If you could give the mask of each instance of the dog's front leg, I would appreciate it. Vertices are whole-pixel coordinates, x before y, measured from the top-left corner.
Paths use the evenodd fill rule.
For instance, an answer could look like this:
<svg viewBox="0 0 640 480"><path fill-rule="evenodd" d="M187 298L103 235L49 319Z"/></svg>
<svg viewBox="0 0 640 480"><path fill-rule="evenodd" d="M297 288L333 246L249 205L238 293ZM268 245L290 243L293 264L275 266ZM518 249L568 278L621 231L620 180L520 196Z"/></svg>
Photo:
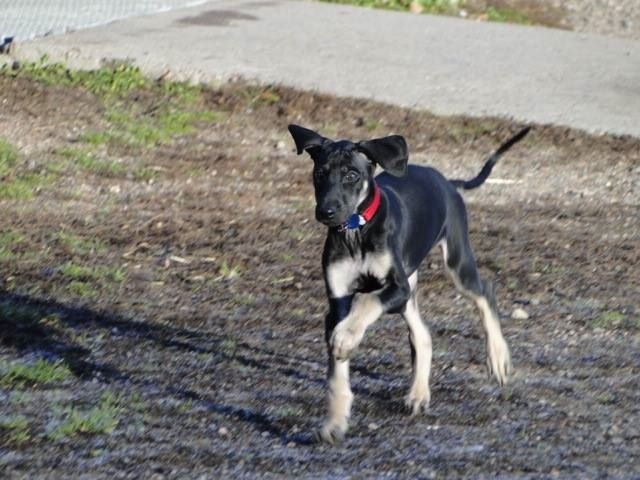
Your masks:
<svg viewBox="0 0 640 480"><path fill-rule="evenodd" d="M325 339L327 346L329 358L328 381L328 418L319 433L321 440L331 443L341 440L347 431L353 396L350 388L349 377L349 360L337 360L333 354L331 339L337 324L347 317L351 308L353 296L330 299L330 309L325 321Z"/></svg>
<svg viewBox="0 0 640 480"><path fill-rule="evenodd" d="M373 294L359 294L352 303L352 297L331 300L330 311L326 321L326 334L329 357L328 394L328 418L320 432L321 439L329 443L333 443L342 439L347 431L353 397L350 387L349 378L349 355L355 349L362 339L367 327L376 320L382 314L382 307L378 296Z"/></svg>
<svg viewBox="0 0 640 480"><path fill-rule="evenodd" d="M351 310L347 316L335 327L330 341L333 357L338 360L347 360L360 343L363 338L367 328L379 318L383 312L383 308L378 295L372 294L361 294L356 297Z"/></svg>

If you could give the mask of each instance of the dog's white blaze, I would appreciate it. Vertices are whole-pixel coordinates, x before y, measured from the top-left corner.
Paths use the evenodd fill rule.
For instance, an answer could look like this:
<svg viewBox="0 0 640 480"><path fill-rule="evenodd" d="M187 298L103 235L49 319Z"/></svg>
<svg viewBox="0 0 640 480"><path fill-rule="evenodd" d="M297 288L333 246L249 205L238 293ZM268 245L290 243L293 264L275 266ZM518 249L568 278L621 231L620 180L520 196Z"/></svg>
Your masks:
<svg viewBox="0 0 640 480"><path fill-rule="evenodd" d="M346 296L352 293L351 288L355 280L361 275L371 275L381 281L387 276L392 264L392 258L390 252L386 251L381 253L370 253L366 255L364 259L345 258L328 265L326 275L330 293L333 298L338 298Z"/></svg>
<svg viewBox="0 0 640 480"><path fill-rule="evenodd" d="M368 194L369 190L369 182L370 181L366 180L363 182L363 186L358 199L357 202L357 206L360 206L365 200Z"/></svg>
<svg viewBox="0 0 640 480"><path fill-rule="evenodd" d="M432 353L432 340L427 326L423 323L418 309L417 300L414 293L406 305L403 316L409 328L411 337L411 341L415 349L415 362L413 366L413 378L412 385L406 399L407 404L414 414L418 414L421 408L426 408L430 400L429 380L430 376ZM409 278L409 284L412 292L414 292L417 286L417 272L414 272Z"/></svg>

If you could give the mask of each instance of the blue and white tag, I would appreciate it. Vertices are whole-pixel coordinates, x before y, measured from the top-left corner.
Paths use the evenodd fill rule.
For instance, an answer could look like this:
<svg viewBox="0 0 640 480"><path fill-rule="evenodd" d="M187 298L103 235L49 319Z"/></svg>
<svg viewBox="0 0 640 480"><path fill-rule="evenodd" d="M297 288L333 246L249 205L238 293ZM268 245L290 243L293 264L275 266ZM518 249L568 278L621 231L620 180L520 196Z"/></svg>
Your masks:
<svg viewBox="0 0 640 480"><path fill-rule="evenodd" d="M356 229L364 225L365 225L366 221L362 215L356 214L354 213L348 218L343 227L346 230L351 230Z"/></svg>

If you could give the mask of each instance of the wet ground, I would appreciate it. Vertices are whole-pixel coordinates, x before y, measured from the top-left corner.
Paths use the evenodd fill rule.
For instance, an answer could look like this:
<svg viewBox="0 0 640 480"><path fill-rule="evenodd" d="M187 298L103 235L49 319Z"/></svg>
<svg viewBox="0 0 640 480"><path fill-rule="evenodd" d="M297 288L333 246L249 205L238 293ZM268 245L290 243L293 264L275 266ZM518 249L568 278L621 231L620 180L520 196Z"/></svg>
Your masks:
<svg viewBox="0 0 640 480"><path fill-rule="evenodd" d="M410 355L406 330L399 316L385 317L372 327L352 363L355 398L351 431L339 447L315 444L312 433L322 422L325 406L325 351L322 340L325 303L319 265L324 229L314 222L309 158L296 156L285 126L292 121L320 131L327 136L362 139L396 133L406 136L415 163L434 165L450 177L472 177L487 154L522 125L494 119L445 118L384 105L237 83L206 89L188 100L190 127L158 138L141 127L165 128L159 113L175 92L165 88L135 89L115 102L76 86L47 85L27 78L2 75L0 79L0 137L16 148L2 173L0 213L0 471L5 478L364 478L549 478L637 478L640 474L640 274L637 267L640 257L640 140L589 135L566 129L538 126L497 164L490 183L467 195L472 242L483 275L495 281L505 337L510 344L516 371L511 383L502 389L485 378L484 341L476 313L443 275L440 255L432 254L420 269L420 308L434 338L432 404L427 415L411 419L401 406L410 381ZM16 373L16 366L33 367L39 359L64 373L37 380ZM515 309L524 309L529 318L510 318ZM66 428L77 417L86 421Z"/></svg>

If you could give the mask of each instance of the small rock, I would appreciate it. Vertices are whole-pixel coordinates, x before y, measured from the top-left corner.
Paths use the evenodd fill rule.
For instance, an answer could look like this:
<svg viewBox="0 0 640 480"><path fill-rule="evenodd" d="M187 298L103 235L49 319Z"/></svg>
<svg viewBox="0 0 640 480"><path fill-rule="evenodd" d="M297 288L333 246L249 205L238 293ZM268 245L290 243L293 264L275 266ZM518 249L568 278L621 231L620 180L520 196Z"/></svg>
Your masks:
<svg viewBox="0 0 640 480"><path fill-rule="evenodd" d="M377 424L373 422L368 425L369 430L375 431L375 430L379 429L379 425L377 425Z"/></svg>
<svg viewBox="0 0 640 480"><path fill-rule="evenodd" d="M220 427L218 430L218 434L221 436L226 436L229 434L229 430L225 427Z"/></svg>
<svg viewBox="0 0 640 480"><path fill-rule="evenodd" d="M529 314L523 309L521 308L518 308L514 309L511 315L511 318L515 320L525 320L529 318Z"/></svg>

